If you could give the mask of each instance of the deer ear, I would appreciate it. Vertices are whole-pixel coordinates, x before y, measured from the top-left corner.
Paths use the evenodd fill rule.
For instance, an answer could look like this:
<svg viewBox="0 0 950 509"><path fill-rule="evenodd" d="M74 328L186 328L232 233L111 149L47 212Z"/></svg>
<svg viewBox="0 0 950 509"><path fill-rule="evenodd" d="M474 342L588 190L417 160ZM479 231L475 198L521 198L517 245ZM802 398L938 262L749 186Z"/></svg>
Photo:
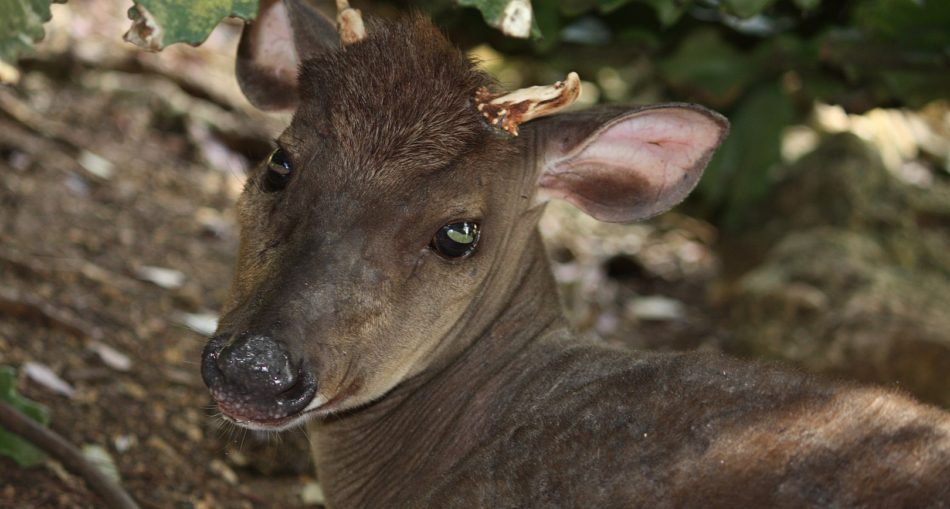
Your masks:
<svg viewBox="0 0 950 509"><path fill-rule="evenodd" d="M301 61L338 47L340 43L339 35L333 23L300 0L260 0L257 18L245 25L239 45L236 66L236 73L241 90L251 103L262 110L288 110L296 108L298 101L298 66Z"/></svg>
<svg viewBox="0 0 950 509"><path fill-rule="evenodd" d="M728 121L718 114L699 106L684 104L669 104L636 109L609 107L564 114L540 120L533 134L539 138L537 160L541 166L538 197L542 201L551 197L562 198L577 206L596 219L612 222L625 222L647 218L666 211L684 199L696 184L715 150L729 132Z"/></svg>

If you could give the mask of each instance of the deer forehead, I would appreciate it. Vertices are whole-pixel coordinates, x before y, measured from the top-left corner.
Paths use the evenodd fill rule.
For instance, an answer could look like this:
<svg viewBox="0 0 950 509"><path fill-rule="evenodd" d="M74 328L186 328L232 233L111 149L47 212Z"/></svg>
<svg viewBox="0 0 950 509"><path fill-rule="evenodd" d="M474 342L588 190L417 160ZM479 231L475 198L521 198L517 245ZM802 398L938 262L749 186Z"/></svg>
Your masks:
<svg viewBox="0 0 950 509"><path fill-rule="evenodd" d="M368 30L368 37L359 43L321 54L302 63L299 77L301 102L295 116L295 138L307 138L308 132L324 134L343 172L377 178L385 176L401 178L408 172L431 172L451 166L465 155L495 141L496 136L481 118L472 101L476 90L490 83L492 79L476 69L468 58L451 44L427 20L414 18L398 24L374 23Z"/></svg>

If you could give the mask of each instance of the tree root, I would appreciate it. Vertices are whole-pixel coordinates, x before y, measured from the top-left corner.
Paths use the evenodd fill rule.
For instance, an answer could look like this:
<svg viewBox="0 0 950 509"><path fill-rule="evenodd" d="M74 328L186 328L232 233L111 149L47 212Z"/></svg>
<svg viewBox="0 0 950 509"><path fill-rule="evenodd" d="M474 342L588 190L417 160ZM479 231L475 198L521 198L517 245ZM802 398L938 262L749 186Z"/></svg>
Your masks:
<svg viewBox="0 0 950 509"><path fill-rule="evenodd" d="M105 502L110 507L121 509L138 509L138 505L123 488L108 478L94 465L87 460L78 449L65 440L62 436L38 424L6 403L0 401L0 425L9 431L16 434L29 441L61 462L67 468L82 477L88 484Z"/></svg>

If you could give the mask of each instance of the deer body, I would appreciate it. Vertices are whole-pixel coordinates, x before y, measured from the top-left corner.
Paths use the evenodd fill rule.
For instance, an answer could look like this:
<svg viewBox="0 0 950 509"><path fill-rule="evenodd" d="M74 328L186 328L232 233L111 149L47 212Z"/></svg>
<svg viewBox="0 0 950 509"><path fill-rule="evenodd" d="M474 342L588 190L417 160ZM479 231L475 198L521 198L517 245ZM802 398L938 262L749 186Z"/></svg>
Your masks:
<svg viewBox="0 0 950 509"><path fill-rule="evenodd" d="M488 327L471 348L433 376L412 379L372 405L308 424L319 477L326 490L329 507L647 507L787 507L947 507L950 499L950 425L945 414L884 390L823 382L776 366L747 363L708 353L634 353L575 338L565 324L543 254L537 250L539 258L524 274L507 310ZM544 298L533 292L545 288Z"/></svg>
<svg viewBox="0 0 950 509"><path fill-rule="evenodd" d="M342 1L343 48L326 20L297 1L263 1L257 21L246 29L239 50L238 73L244 93L259 107L295 109L294 119L268 162L251 174L239 205L242 237L235 280L218 329L203 353L202 376L225 416L250 428L279 429L308 421L315 462L330 507L946 507L950 502L950 417L887 391L814 381L801 374L713 355L632 353L573 337L564 318L536 225L546 199L563 197L600 220L629 221L659 213L680 201L693 186L728 128L725 119L701 107L678 104L641 108L608 107L520 122L552 112L577 93L577 76L549 88L505 95L486 92L492 81L480 73L425 20L417 18L396 25L366 24Z"/></svg>

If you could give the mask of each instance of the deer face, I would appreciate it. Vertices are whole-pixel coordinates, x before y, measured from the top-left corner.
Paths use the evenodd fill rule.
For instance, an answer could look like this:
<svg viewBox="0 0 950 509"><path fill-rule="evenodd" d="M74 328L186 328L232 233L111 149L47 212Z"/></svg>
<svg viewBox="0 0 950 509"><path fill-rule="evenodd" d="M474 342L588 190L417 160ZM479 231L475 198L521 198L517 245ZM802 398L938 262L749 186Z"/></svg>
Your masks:
<svg viewBox="0 0 950 509"><path fill-rule="evenodd" d="M258 20L246 29L239 50L238 77L248 98L262 108L293 108L296 114L269 159L250 174L238 207L242 236L236 273L216 336L209 341L202 358L202 375L225 416L248 427L279 429L307 419L353 408L378 399L401 382L444 360L478 336L476 316L491 315L508 303L497 299L526 245L546 194L565 198L603 220L631 220L664 210L685 196L726 131L723 118L697 107L671 106L644 110L616 109L554 117L524 125L519 136L511 136L511 122L492 122L499 109L538 111L546 106L518 109L523 96L484 96L490 80L479 72L426 21L418 18L393 26L369 25L367 37L341 48L329 22L297 2L262 2ZM630 158L646 161L639 170L631 170Z"/></svg>

